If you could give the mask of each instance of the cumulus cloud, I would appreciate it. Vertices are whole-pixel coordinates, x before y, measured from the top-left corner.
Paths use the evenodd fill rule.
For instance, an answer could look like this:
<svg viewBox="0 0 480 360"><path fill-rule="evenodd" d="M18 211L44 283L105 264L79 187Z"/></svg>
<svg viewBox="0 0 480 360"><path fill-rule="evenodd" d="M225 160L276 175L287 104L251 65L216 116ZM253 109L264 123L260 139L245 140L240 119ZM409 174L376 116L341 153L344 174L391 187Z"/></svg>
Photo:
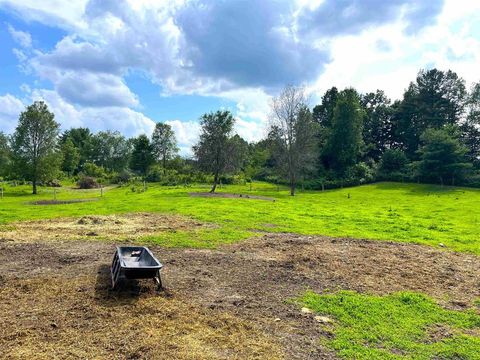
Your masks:
<svg viewBox="0 0 480 360"><path fill-rule="evenodd" d="M432 0L428 1L408 0L324 0L315 10L306 9L300 14L299 27L302 33L323 37L351 34L362 32L371 27L381 25L399 20L403 20L407 32L414 33L424 27L433 23L441 11L443 6L444 0Z"/></svg>
<svg viewBox="0 0 480 360"><path fill-rule="evenodd" d="M21 100L10 94L5 95L0 97L0 131L3 131L7 133L12 133L16 127L20 113L24 110L24 106Z"/></svg>
<svg viewBox="0 0 480 360"><path fill-rule="evenodd" d="M200 131L200 126L199 122L193 121L170 120L165 122L170 125L174 131L178 142L178 146L182 155L191 156L193 155L192 151L192 147L197 141L199 137Z"/></svg>
<svg viewBox="0 0 480 360"><path fill-rule="evenodd" d="M96 74L85 72L68 72L60 77L56 84L56 88L59 94L66 100L79 105L94 107L110 107L114 106L123 107L129 107L138 105L138 99L125 84L120 77L108 74Z"/></svg>
<svg viewBox="0 0 480 360"><path fill-rule="evenodd" d="M328 59L327 51L312 47L310 43L305 43L296 38L293 28L293 8L289 2L272 0L260 1L248 0L246 1L201 1L189 2L175 14L174 21L181 31L183 43L181 49L186 60L187 68L195 74L202 76L225 80L234 86L280 87L287 83L299 83L316 77Z"/></svg>
<svg viewBox="0 0 480 360"><path fill-rule="evenodd" d="M31 35L27 32L17 30L12 26L8 23L8 30L13 39L21 46L25 48L30 48L32 45L32 40Z"/></svg>

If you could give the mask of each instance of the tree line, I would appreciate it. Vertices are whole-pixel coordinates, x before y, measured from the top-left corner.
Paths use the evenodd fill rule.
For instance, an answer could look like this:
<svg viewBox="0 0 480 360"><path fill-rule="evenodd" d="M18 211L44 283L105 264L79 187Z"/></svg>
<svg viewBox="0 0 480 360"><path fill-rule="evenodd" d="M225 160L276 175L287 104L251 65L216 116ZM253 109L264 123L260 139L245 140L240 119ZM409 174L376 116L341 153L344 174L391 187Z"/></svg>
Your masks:
<svg viewBox="0 0 480 360"><path fill-rule="evenodd" d="M360 184L379 180L410 181L457 185L480 186L480 82L467 89L464 81L454 71L421 70L405 91L402 98L393 102L381 90L363 95L352 88L340 90L333 87L324 93L319 104L311 108L303 87L287 86L272 102L267 136L259 142L249 143L234 133L235 117L228 111L221 110L205 114L200 118L201 132L198 142L193 145L193 159L179 157L176 136L167 123L157 123L152 136L142 135L129 139L114 131L104 131L93 133L87 128L73 128L61 133L59 125L45 103L36 101L20 114L18 126L10 137L0 132L0 178L30 181L35 194L39 183L53 185L64 177L77 178L80 186L96 186L97 182L127 182L136 177L169 185L183 183L212 181L212 193L220 182L260 180L288 184L292 196L298 187L320 189Z"/></svg>

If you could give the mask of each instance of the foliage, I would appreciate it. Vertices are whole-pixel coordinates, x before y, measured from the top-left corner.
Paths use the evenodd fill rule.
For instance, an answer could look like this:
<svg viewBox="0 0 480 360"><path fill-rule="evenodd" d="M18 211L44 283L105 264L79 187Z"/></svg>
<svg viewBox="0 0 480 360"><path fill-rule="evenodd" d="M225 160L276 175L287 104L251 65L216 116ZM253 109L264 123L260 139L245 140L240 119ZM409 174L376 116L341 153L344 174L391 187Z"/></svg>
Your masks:
<svg viewBox="0 0 480 360"><path fill-rule="evenodd" d="M3 177L8 175L9 174L11 158L10 149L8 138L3 132L0 132L0 177Z"/></svg>
<svg viewBox="0 0 480 360"><path fill-rule="evenodd" d="M470 163L466 162L465 156L467 149L460 142L457 138L449 134L448 130L444 129L429 129L422 135L422 140L424 144L418 151L420 155L421 159L418 164L419 176L428 181L440 182L442 185L448 179L454 186L455 180L463 178L465 174L472 166Z"/></svg>
<svg viewBox="0 0 480 360"><path fill-rule="evenodd" d="M354 89L346 89L340 93L334 112L332 128L323 151L323 158L327 168L332 169L340 177L344 177L349 167L354 166L360 156L363 145L362 134L364 111L361 107L358 95Z"/></svg>
<svg viewBox="0 0 480 360"><path fill-rule="evenodd" d="M214 176L211 192L215 192L220 176L225 172L232 172L239 168L240 161L238 141L232 140L232 133L235 120L232 114L228 111L216 111L218 112L205 114L200 118L201 128L200 138L198 142L193 148L194 154L200 168Z"/></svg>
<svg viewBox="0 0 480 360"><path fill-rule="evenodd" d="M332 328L335 336L326 341L326 345L335 350L340 357L350 359L402 359L406 358L417 359L449 358L454 359L473 359L477 357L480 346L480 338L467 330L478 330L480 326L480 316L472 309L468 311L459 311L447 310L439 306L435 301L422 294L407 292L401 292L383 296L361 294L350 291L340 291L336 293L320 295L309 291L299 299L300 304L312 310L316 313L334 318ZM430 336L439 328L444 330L452 335L436 339Z"/></svg>
<svg viewBox="0 0 480 360"><path fill-rule="evenodd" d="M130 164L130 168L134 171L138 172L141 176L145 177L150 167L154 163L154 159L153 148L147 136L145 135L141 135L133 140L133 150L131 155Z"/></svg>
<svg viewBox="0 0 480 360"><path fill-rule="evenodd" d="M47 105L41 101L36 101L25 109L20 115L19 123L12 138L12 149L16 172L21 177L32 181L33 194L37 194L37 182L49 180L55 178L61 161L59 154L56 149L59 132L59 124L54 121L54 114L49 111Z"/></svg>
<svg viewBox="0 0 480 360"><path fill-rule="evenodd" d="M63 155L63 159L61 167L63 171L70 175L77 169L80 159L80 154L79 150L75 146L70 138L67 138L66 141L61 144L61 151Z"/></svg>
<svg viewBox="0 0 480 360"><path fill-rule="evenodd" d="M403 179L406 175L406 167L408 160L405 154L402 150L398 149L390 149L385 151L380 161L378 173L378 178L385 180L391 180L398 181Z"/></svg>
<svg viewBox="0 0 480 360"><path fill-rule="evenodd" d="M96 165L100 166L109 171L115 171L117 172L123 170L127 167L131 150L130 147L130 142L122 135L117 131L101 131L92 136L92 160Z"/></svg>
<svg viewBox="0 0 480 360"><path fill-rule="evenodd" d="M104 168L97 165L91 162L86 162L83 166L82 170L82 174L87 176L90 177L97 178L101 178L106 176L106 172Z"/></svg>
<svg viewBox="0 0 480 360"><path fill-rule="evenodd" d="M173 158L177 154L179 150L177 146L177 141L174 133L170 125L165 123L157 123L155 127L154 131L152 135L152 145L154 154L157 159L161 160L162 166L166 172L166 167L167 161Z"/></svg>

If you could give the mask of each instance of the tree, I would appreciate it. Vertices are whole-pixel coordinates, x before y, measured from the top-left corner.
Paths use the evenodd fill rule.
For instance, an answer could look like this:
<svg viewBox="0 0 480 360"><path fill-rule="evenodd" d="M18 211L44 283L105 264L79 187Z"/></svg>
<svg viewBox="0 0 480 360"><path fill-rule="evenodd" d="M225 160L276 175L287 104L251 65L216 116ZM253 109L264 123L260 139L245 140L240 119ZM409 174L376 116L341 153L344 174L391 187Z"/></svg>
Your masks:
<svg viewBox="0 0 480 360"><path fill-rule="evenodd" d="M218 112L205 114L200 118L201 129L200 138L198 143L193 148L194 155L198 162L199 168L214 175L214 181L210 192L214 193L217 185L222 174L227 171L232 171L236 169L238 165L235 142L231 140L235 120L232 114L228 111L216 111Z"/></svg>
<svg viewBox="0 0 480 360"><path fill-rule="evenodd" d="M467 157L476 167L480 167L480 82L473 85L468 98L467 105L468 111L466 119L460 126L462 142L468 147Z"/></svg>
<svg viewBox="0 0 480 360"><path fill-rule="evenodd" d="M143 178L145 178L150 167L154 162L153 148L147 136L145 135L141 135L134 139L133 140L133 149L130 160L130 168L135 171L141 174Z"/></svg>
<svg viewBox="0 0 480 360"><path fill-rule="evenodd" d="M70 176L77 168L78 164L80 160L80 155L79 151L72 142L70 138L66 138L68 139L61 145L61 151L63 155L62 170L66 172Z"/></svg>
<svg viewBox="0 0 480 360"><path fill-rule="evenodd" d="M79 172L82 168L84 163L88 161L94 161L94 142L93 135L88 128L73 128L68 130L63 133L60 140L61 144L63 144L69 139L71 140L74 146L78 149L79 155L79 160L75 173Z"/></svg>
<svg viewBox="0 0 480 360"><path fill-rule="evenodd" d="M51 178L58 170L61 158L58 151L56 151L59 132L59 125L54 119L54 114L49 111L47 105L41 101L36 101L20 114L19 123L12 137L12 147L16 169L25 178L32 181L33 194L37 194L37 182Z"/></svg>
<svg viewBox="0 0 480 360"><path fill-rule="evenodd" d="M155 127L154 131L152 135L152 143L154 154L157 159L161 160L164 172L164 175L166 172L166 162L174 157L178 152L177 141L174 132L169 124L163 123L157 123Z"/></svg>
<svg viewBox="0 0 480 360"><path fill-rule="evenodd" d="M344 176L349 168L356 164L360 156L363 145L362 135L363 121L365 114L360 104L358 93L353 89L346 89L340 93L334 113L332 128L323 151L323 158L327 168L335 171L337 176Z"/></svg>
<svg viewBox="0 0 480 360"><path fill-rule="evenodd" d="M404 152L398 149L387 149L384 153L380 161L379 168L378 172L379 178L383 179L394 180L401 180L405 174L407 164L408 160Z"/></svg>
<svg viewBox="0 0 480 360"><path fill-rule="evenodd" d="M330 128L332 126L333 116L334 111L337 101L339 93L337 87L333 87L326 91L321 100L321 104L318 105L313 108L313 120L317 123L322 127L326 128Z"/></svg>
<svg viewBox="0 0 480 360"><path fill-rule="evenodd" d="M2 132L0 132L0 177L5 177L9 173L9 169L11 158L9 142L8 137Z"/></svg>
<svg viewBox="0 0 480 360"><path fill-rule="evenodd" d="M423 145L419 149L420 160L417 164L419 175L428 181L438 181L443 185L446 179L450 179L453 186L456 179L462 178L465 174L473 165L467 162L465 156L467 152L466 147L462 145L456 136L450 134L451 129L427 129L422 136Z"/></svg>
<svg viewBox="0 0 480 360"><path fill-rule="evenodd" d="M392 128L392 111L390 105L390 100L381 89L376 91L377 92L368 93L362 96L360 100L366 115L364 119L363 132L363 138L365 145L365 159L369 158L378 161L384 152L393 145Z"/></svg>
<svg viewBox="0 0 480 360"><path fill-rule="evenodd" d="M410 84L404 95L403 100L395 106L396 110L394 117L396 124L396 134L397 140L402 146L402 148L410 159L415 159L419 157L417 151L421 141L421 137L425 130L429 128L439 129L446 125L451 125L458 124L465 110L466 96L465 81L457 76L457 74L449 70L445 72L435 69L426 71L421 69L415 82Z"/></svg>
<svg viewBox="0 0 480 360"><path fill-rule="evenodd" d="M290 195L294 196L297 183L301 175L305 173L308 169L314 167L315 163L317 150L316 127L311 114L307 106L307 102L304 89L299 87L287 86L278 97L274 98L272 105L272 112L270 128L270 136L275 139L273 151L277 160L278 167L288 178L290 189Z"/></svg>
<svg viewBox="0 0 480 360"><path fill-rule="evenodd" d="M128 165L131 149L130 144L124 136L120 132L107 130L109 131L101 131L92 136L91 142L92 144L93 154L92 159L95 164L104 168L110 171L115 171L119 172L125 169Z"/></svg>

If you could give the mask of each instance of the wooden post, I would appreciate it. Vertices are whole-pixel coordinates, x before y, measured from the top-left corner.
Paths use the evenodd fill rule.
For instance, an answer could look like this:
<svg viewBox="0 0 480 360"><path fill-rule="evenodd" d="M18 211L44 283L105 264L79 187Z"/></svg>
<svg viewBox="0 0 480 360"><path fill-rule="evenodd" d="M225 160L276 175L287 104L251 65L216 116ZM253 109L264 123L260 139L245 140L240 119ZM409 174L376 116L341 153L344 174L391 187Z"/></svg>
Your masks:
<svg viewBox="0 0 480 360"><path fill-rule="evenodd" d="M252 191L252 181L250 181L250 191Z"/></svg>
<svg viewBox="0 0 480 360"><path fill-rule="evenodd" d="M143 192L147 191L146 190L146 182L144 179L143 186Z"/></svg>
<svg viewBox="0 0 480 360"><path fill-rule="evenodd" d="M0 188L1 199L3 199L3 192L4 192L3 188L4 187Z"/></svg>
<svg viewBox="0 0 480 360"><path fill-rule="evenodd" d="M101 197L103 197L103 185L100 185L101 193Z"/></svg>
<svg viewBox="0 0 480 360"><path fill-rule="evenodd" d="M55 187L53 192L54 194L54 200L56 200L56 188Z"/></svg>

